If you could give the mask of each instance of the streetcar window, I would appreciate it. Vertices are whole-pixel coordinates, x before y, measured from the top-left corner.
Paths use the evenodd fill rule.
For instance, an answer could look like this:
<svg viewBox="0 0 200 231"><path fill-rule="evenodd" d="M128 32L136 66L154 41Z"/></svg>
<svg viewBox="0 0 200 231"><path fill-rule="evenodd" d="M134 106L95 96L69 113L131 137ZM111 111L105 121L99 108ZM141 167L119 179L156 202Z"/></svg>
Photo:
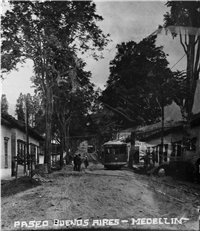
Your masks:
<svg viewBox="0 0 200 231"><path fill-rule="evenodd" d="M120 153L120 148L116 148L115 150L115 154L119 155Z"/></svg>
<svg viewBox="0 0 200 231"><path fill-rule="evenodd" d="M120 154L126 154L126 147L120 147Z"/></svg>
<svg viewBox="0 0 200 231"><path fill-rule="evenodd" d="M106 147L105 150L105 154L108 155L112 154L113 155L122 155L126 154L126 147L111 147L113 148L109 147L111 148Z"/></svg>
<svg viewBox="0 0 200 231"><path fill-rule="evenodd" d="M110 148L105 148L105 154L107 154L107 155L111 153L111 152Z"/></svg>

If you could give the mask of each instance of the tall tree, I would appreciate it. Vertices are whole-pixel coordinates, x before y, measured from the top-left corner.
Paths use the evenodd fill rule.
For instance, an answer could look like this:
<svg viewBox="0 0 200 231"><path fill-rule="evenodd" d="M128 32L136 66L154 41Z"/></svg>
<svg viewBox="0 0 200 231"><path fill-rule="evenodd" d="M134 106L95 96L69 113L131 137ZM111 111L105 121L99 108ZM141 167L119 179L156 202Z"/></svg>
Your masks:
<svg viewBox="0 0 200 231"><path fill-rule="evenodd" d="M107 37L95 23L104 19L96 13L96 5L90 1L46 1L44 2L34 1L19 2L11 1L12 9L6 12L5 16L2 17L2 27L3 31L2 38L2 71L9 71L16 67L16 64L23 61L28 58L34 61L35 83L43 93L45 105L46 129L45 162L50 170L51 164L50 158L51 152L51 127L53 108L53 89L62 77L70 77L72 82L76 75L76 69L77 63L74 55L78 50L85 51L90 50L94 51L96 47L101 51L106 45L108 41ZM97 54L93 53L95 59Z"/></svg>
<svg viewBox="0 0 200 231"><path fill-rule="evenodd" d="M69 136L72 135L79 135L77 136L85 135L87 131L86 127L87 117L88 113L89 113L93 98L94 93L93 86L90 82L91 73L83 70L85 63L79 60L79 67L77 70L77 82L76 84L78 87L74 92L73 87L74 89L73 83L64 80L60 82L60 84L56 87L54 97L54 129L55 133L54 133L59 140L61 144L62 148L61 156L60 160L62 165L63 153L64 150L68 154L69 146Z"/></svg>
<svg viewBox="0 0 200 231"><path fill-rule="evenodd" d="M194 93L196 88L197 80L199 79L200 67L200 35L199 31L200 25L200 1L169 1L165 4L170 8L170 12L167 12L164 16L165 23L164 27L174 27L178 29L171 30L174 37L178 35L180 39L180 42L184 50L187 57L187 66L186 70L187 76L187 94L185 108L186 117L190 118L191 114L194 97Z"/></svg>
<svg viewBox="0 0 200 231"><path fill-rule="evenodd" d="M113 111L118 121L118 125L125 127L155 123L160 118L162 109L164 106L170 104L172 100L171 94L169 94L171 82L173 79L173 74L168 67L167 59L162 47L156 47L155 42L157 36L154 36L137 43L133 41L117 45L117 54L110 64L110 75L108 80L106 89L103 92L101 100L107 108Z"/></svg>
<svg viewBox="0 0 200 231"><path fill-rule="evenodd" d="M43 113L41 112L43 111L42 108L41 99L36 95L32 96L28 93L29 94L24 94L20 93L19 97L18 97L16 105L15 114L17 115L17 119L22 122L25 123L25 103L26 101L27 109L28 122L29 126L30 126L37 129L38 131L38 123L40 123L41 117ZM43 132L44 134L44 131Z"/></svg>
<svg viewBox="0 0 200 231"><path fill-rule="evenodd" d="M17 115L17 119L22 122L25 123L25 115L24 106L25 100L24 96L25 98L24 94L20 93L19 97L18 97L15 110L15 114Z"/></svg>
<svg viewBox="0 0 200 231"><path fill-rule="evenodd" d="M8 114L8 102L5 94L2 94L1 97L1 113Z"/></svg>

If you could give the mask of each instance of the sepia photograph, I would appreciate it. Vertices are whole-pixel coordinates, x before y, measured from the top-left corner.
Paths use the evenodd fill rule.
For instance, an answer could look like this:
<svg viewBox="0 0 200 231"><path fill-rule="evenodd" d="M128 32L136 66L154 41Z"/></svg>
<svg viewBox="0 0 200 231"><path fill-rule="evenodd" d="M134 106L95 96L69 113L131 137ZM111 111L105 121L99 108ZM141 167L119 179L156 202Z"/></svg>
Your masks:
<svg viewBox="0 0 200 231"><path fill-rule="evenodd" d="M1 231L24 230L145 230L163 230L200 231L200 1L170 1L166 0L152 1L121 1L106 0L78 1L28 0L24 1L2 0L1 5L1 162Z"/></svg>

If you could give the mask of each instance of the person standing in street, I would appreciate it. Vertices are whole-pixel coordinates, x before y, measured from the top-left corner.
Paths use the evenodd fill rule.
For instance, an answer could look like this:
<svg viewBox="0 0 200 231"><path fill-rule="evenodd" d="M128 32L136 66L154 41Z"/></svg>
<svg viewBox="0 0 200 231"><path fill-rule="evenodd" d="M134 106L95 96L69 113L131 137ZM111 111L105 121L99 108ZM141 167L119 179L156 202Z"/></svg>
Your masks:
<svg viewBox="0 0 200 231"><path fill-rule="evenodd" d="M86 170L89 164L87 157L86 155L84 162Z"/></svg>
<svg viewBox="0 0 200 231"><path fill-rule="evenodd" d="M74 169L72 170L77 171L78 169L77 164L78 158L77 153L74 157L73 161L74 163Z"/></svg>
<svg viewBox="0 0 200 231"><path fill-rule="evenodd" d="M81 159L81 155L80 153L77 157L77 170L80 171L81 169L81 161L82 163Z"/></svg>

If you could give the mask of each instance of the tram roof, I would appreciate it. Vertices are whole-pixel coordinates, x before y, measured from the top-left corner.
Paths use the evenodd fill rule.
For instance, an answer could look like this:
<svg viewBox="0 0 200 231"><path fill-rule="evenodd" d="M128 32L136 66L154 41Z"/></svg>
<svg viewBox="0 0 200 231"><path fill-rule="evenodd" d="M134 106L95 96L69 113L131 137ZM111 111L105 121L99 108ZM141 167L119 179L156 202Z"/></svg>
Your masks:
<svg viewBox="0 0 200 231"><path fill-rule="evenodd" d="M127 145L127 143L119 141L109 141L105 143L104 142L103 146L114 145Z"/></svg>

